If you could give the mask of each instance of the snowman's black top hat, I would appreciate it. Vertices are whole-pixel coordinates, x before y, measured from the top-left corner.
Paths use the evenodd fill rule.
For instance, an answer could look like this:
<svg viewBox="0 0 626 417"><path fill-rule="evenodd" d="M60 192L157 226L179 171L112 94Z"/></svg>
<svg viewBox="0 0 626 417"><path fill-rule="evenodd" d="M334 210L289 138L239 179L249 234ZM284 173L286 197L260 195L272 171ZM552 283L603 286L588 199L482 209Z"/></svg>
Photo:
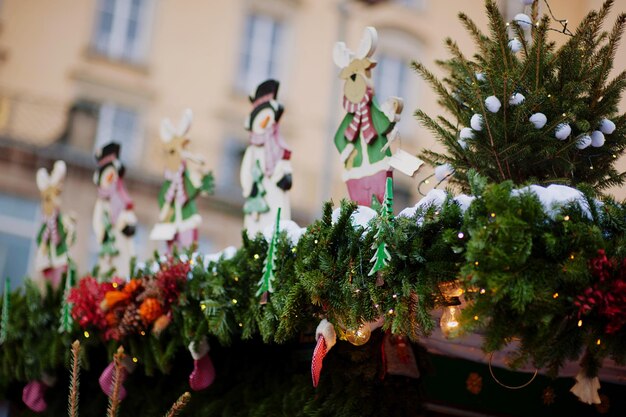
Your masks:
<svg viewBox="0 0 626 417"><path fill-rule="evenodd" d="M110 142L96 152L95 156L98 166L96 174L98 180L100 175L104 170L107 166L113 165L117 170L120 178L124 176L125 169L119 158L121 147L119 143L114 142ZM97 183L99 181L94 181Z"/></svg>
<svg viewBox="0 0 626 417"><path fill-rule="evenodd" d="M277 123L284 112L284 107L276 101L276 99L279 87L279 82L272 79L270 79L265 81L258 86L254 95L250 95L249 99L252 104L253 109L246 124L247 129L250 130L253 122L257 114L264 109L270 107L274 110L275 116L274 118Z"/></svg>

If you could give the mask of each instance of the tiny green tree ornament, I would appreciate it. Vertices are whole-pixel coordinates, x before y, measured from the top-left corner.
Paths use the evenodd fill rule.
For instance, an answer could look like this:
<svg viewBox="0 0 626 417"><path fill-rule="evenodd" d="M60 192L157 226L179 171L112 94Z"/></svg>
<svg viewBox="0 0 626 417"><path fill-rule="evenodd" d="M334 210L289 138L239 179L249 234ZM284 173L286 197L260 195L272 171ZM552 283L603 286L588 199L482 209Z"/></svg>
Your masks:
<svg viewBox="0 0 626 417"><path fill-rule="evenodd" d="M281 208L279 207L277 211L277 215L275 225L275 230L269 245L266 258L264 264L263 274L258 283L259 287L256 293L256 296L261 296L260 304L266 304L269 298L269 294L274 292L273 282L275 281L275 275L276 247L280 230L280 218Z"/></svg>
<svg viewBox="0 0 626 417"><path fill-rule="evenodd" d="M380 206L375 238L372 248L375 249L375 253L371 260L374 264L368 274L370 277L385 268L388 264L391 258L388 248L388 246L383 236L383 229L391 223L393 216L393 182L392 177L387 177L386 184L386 189L383 204Z"/></svg>
<svg viewBox="0 0 626 417"><path fill-rule="evenodd" d="M258 160L253 167L252 172L253 184L252 191L248 197L247 196L243 209L245 215L254 215L259 216L260 214L268 212L270 209L265 199L266 191L263 182L264 175Z"/></svg>
<svg viewBox="0 0 626 417"><path fill-rule="evenodd" d="M10 278L6 276L5 281L3 299L1 316L0 317L0 345L4 343L7 338L9 317L10 305Z"/></svg>
<svg viewBox="0 0 626 417"><path fill-rule="evenodd" d="M61 309L60 324L58 329L59 333L68 333L72 330L73 320L71 316L72 307L72 303L69 302L68 299L70 292L74 284L75 273L76 269L74 264L70 262L71 266L68 270L65 285Z"/></svg>

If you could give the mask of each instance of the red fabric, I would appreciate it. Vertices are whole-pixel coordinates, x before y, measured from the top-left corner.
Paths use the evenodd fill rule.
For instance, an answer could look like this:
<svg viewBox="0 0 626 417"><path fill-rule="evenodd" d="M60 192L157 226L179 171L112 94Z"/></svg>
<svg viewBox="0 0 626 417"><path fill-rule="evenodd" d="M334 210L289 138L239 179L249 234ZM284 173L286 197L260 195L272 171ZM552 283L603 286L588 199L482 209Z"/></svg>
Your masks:
<svg viewBox="0 0 626 417"><path fill-rule="evenodd" d="M372 200L372 196L376 196L379 202L383 202L386 189L386 179L388 175L388 171L384 170L371 175L356 179L350 179L346 181L350 199L359 205L371 207Z"/></svg>
<svg viewBox="0 0 626 417"><path fill-rule="evenodd" d="M47 390L47 386L42 382L38 380L34 380L29 382L23 389L22 398L23 402L27 405L28 408L37 413L43 413L47 408L47 404L44 398L45 391Z"/></svg>
<svg viewBox="0 0 626 417"><path fill-rule="evenodd" d="M115 363L111 362L105 369L99 378L99 383L103 391L107 396L111 397L113 393L113 381L115 373ZM127 373L126 369L122 365L120 375L119 400L122 401L126 397L127 393L123 385L123 384L127 377Z"/></svg>
<svg viewBox="0 0 626 417"><path fill-rule="evenodd" d="M189 384L192 390L199 391L207 388L215 381L215 369L208 353L198 360L194 360L194 369L189 377Z"/></svg>
<svg viewBox="0 0 626 417"><path fill-rule="evenodd" d="M358 133L361 132L365 141L369 144L371 140L377 136L377 133L374 126L371 114L371 102L373 95L373 90L368 87L365 94L359 103L350 102L344 95L343 104L344 109L349 113L354 114L353 119L346 129L344 134L347 139L352 142L358 137Z"/></svg>
<svg viewBox="0 0 626 417"><path fill-rule="evenodd" d="M311 367L313 386L316 387L318 386L319 380L321 373L322 368L323 360L327 353L328 352L325 339L322 335L317 339L317 344L314 350L313 354Z"/></svg>

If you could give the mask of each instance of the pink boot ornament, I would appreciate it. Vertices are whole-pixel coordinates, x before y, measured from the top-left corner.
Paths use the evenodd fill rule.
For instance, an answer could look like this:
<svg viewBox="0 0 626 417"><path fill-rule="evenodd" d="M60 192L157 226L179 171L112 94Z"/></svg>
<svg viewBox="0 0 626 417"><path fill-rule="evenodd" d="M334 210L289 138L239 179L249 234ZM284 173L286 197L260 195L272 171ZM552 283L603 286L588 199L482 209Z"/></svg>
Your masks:
<svg viewBox="0 0 626 417"><path fill-rule="evenodd" d="M28 408L37 413L42 413L48 408L44 396L47 389L55 384L56 380L55 378L47 374L43 374L40 380L35 380L31 381L23 388L22 399Z"/></svg>
<svg viewBox="0 0 626 417"><path fill-rule="evenodd" d="M114 385L115 367L115 363L113 360L105 369L99 378L99 383L103 392L109 397L112 397ZM119 400L121 401L126 397L127 393L123 385L129 373L133 372L136 366L128 356L124 356L121 361L119 396Z"/></svg>
<svg viewBox="0 0 626 417"><path fill-rule="evenodd" d="M211 359L209 355L210 348L206 337L203 337L198 343L191 342L188 347L191 354L194 360L194 368L189 377L189 383L192 390L199 391L207 388L215 381L215 370Z"/></svg>

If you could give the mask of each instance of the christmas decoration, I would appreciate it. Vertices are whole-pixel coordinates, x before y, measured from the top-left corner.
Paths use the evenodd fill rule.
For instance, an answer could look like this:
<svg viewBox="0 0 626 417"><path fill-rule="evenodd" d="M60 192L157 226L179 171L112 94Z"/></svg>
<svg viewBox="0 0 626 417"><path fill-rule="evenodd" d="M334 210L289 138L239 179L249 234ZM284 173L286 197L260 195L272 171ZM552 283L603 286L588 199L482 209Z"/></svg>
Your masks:
<svg viewBox="0 0 626 417"><path fill-rule="evenodd" d="M583 134L585 135L581 135L576 138L576 148L581 150L585 149L591 145L592 143L592 139L589 135Z"/></svg>
<svg viewBox="0 0 626 417"><path fill-rule="evenodd" d="M376 233L374 237L375 241L371 248L375 250L375 253L370 262L374 264L367 275L372 276L386 267L391 257L386 240L384 235L390 230L393 217L393 181L391 177L388 177L386 183L386 190L384 200L379 210L378 221L376 225Z"/></svg>
<svg viewBox="0 0 626 417"><path fill-rule="evenodd" d="M210 348L206 337L204 337L199 341L190 343L188 347L194 361L194 368L189 377L189 386L195 391L199 391L207 388L212 384L215 379L215 370L210 356L209 355Z"/></svg>
<svg viewBox="0 0 626 417"><path fill-rule="evenodd" d="M279 85L278 81L268 80L258 86L254 95L249 97L253 108L246 120L245 127L250 133L250 144L247 148L242 161L241 167L240 178L244 196L246 200L244 207L244 225L250 237L261 231L275 220L277 211L281 209L281 220L287 220L291 218L290 204L287 192L292 188L292 170L290 161L291 151L279 133L279 123L285 108L276 101Z"/></svg>
<svg viewBox="0 0 626 417"><path fill-rule="evenodd" d="M135 253L134 244L132 239L136 230L137 220L133 208L133 203L126 190L123 179L125 168L119 159L121 147L119 143L111 142L97 151L96 156L98 168L94 174L94 182L98 188L98 196L95 204L92 223L94 232L100 244L99 257L99 270L106 276L115 273L119 276L130 277L130 263Z"/></svg>
<svg viewBox="0 0 626 417"><path fill-rule="evenodd" d="M266 257L264 263L263 273L261 278L258 282L259 287L255 295L261 297L260 302L262 304L266 304L269 298L269 294L274 292L274 288L273 284L276 278L275 276L276 262L276 250L278 238L280 230L280 222L281 208L279 207L276 214L275 225L275 231L269 244Z"/></svg>
<svg viewBox="0 0 626 417"><path fill-rule="evenodd" d="M385 374L405 376L411 378L419 378L420 374L412 347L407 337L402 335L394 335L386 331L382 344Z"/></svg>
<svg viewBox="0 0 626 417"><path fill-rule="evenodd" d="M483 383L482 377L476 372L473 372L468 375L466 382L466 388L471 394L478 395L482 391Z"/></svg>
<svg viewBox="0 0 626 417"><path fill-rule="evenodd" d="M131 358L124 354L124 350L120 347L112 360L99 377L99 384L102 390L110 399L110 408L112 403L117 407L117 400L121 401L125 399L127 394L126 388L123 385L129 373L134 372L136 365Z"/></svg>
<svg viewBox="0 0 626 417"><path fill-rule="evenodd" d="M459 137L464 140L469 140L474 138L474 134L472 130L472 129L465 127L463 128L462 128L459 134Z"/></svg>
<svg viewBox="0 0 626 417"><path fill-rule="evenodd" d="M530 30L532 27L532 22L531 18L527 15L522 13L519 13L514 16L513 21L516 24L524 30Z"/></svg>
<svg viewBox="0 0 626 417"><path fill-rule="evenodd" d="M481 131L483 127L483 116L482 116L478 114L474 114L471 118L470 122L471 128L475 131Z"/></svg>
<svg viewBox="0 0 626 417"><path fill-rule="evenodd" d="M542 395L542 401L544 405L550 405L554 404L556 396L556 395L553 388L551 387L547 387L543 390Z"/></svg>
<svg viewBox="0 0 626 417"><path fill-rule="evenodd" d="M616 127L615 123L610 120L605 118L601 120L600 125L600 131L605 134L611 134L615 131Z"/></svg>
<svg viewBox="0 0 626 417"><path fill-rule="evenodd" d="M36 413L40 413L45 412L48 406L44 396L49 387L52 387L56 382L55 378L47 374L43 374L40 380L31 380L23 389L22 394L22 400L29 409Z"/></svg>
<svg viewBox="0 0 626 417"><path fill-rule="evenodd" d="M591 137L592 143L591 141L591 146L595 147L599 147L603 146L605 142L605 138L604 134L600 131L594 131L591 133Z"/></svg>
<svg viewBox="0 0 626 417"><path fill-rule="evenodd" d="M368 342L370 338L371 334L371 328L369 323L363 323L354 328L350 328L345 331L345 339L352 344L356 346L361 346Z"/></svg>
<svg viewBox="0 0 626 417"><path fill-rule="evenodd" d="M152 240L166 240L171 253L174 243L183 248L187 248L197 244L198 236L198 227L201 222L201 218L196 207L195 200L199 194L213 192L213 175L205 168L203 159L190 153L186 149L190 141L187 136L193 118L191 110L186 109L176 129L169 119L163 119L161 126L161 138L163 142L166 158L165 181L159 194L159 221L152 230L150 236Z"/></svg>
<svg viewBox="0 0 626 417"><path fill-rule="evenodd" d="M75 267L71 267L66 277L65 282L65 287L63 293L63 302L61 307L60 322L58 330L61 333L67 333L71 331L73 322L71 312L72 308L71 304L68 299L75 280L74 277L75 271Z"/></svg>
<svg viewBox="0 0 626 417"><path fill-rule="evenodd" d="M577 396L580 401L587 404L600 404L601 402L598 392L600 388L599 378L595 377L589 378L582 369L576 376L576 383L570 390L573 394Z"/></svg>
<svg viewBox="0 0 626 417"><path fill-rule="evenodd" d="M492 113L497 113L501 107L501 103L499 99L495 96L490 96L485 99L485 105L486 109Z"/></svg>
<svg viewBox="0 0 626 417"><path fill-rule="evenodd" d="M344 167L342 178L346 182L351 199L360 205L370 206L375 197L380 203L384 197L385 185L391 152L388 145L396 135L395 125L402 109L402 100L394 96L380 107L375 96L370 70L377 64L372 58L377 46L377 33L374 27L367 27L364 31L359 47L356 53L349 50L343 42L336 43L333 52L334 62L341 69L340 77L344 82L343 95L343 106L347 113L337 130L334 141Z"/></svg>
<svg viewBox="0 0 626 417"><path fill-rule="evenodd" d="M322 371L323 359L336 343L337 337L333 325L324 318L318 325L315 334L317 342L313 354L311 368L312 378L314 387L318 386L320 376Z"/></svg>
<svg viewBox="0 0 626 417"><path fill-rule="evenodd" d="M458 16L475 44L476 55L464 54L453 40L446 41L452 58L441 62L445 75L444 81L440 81L422 64L414 62L414 68L436 91L443 106L452 117L433 118L418 109L416 114L421 123L436 135L447 153L425 150L419 156L433 166L450 162L456 171L450 182L460 185L465 193L470 189L467 172L473 168L495 184L510 179L516 184L529 183L548 184L554 182L568 185L587 184L600 189L622 184L626 177L615 169L615 164L625 149L624 118L617 113L622 89L621 77L610 79L611 70L626 18L619 14L616 24L606 32L601 29L607 22L613 1L606 1L600 10L592 11L581 20L576 31L564 31L562 42L551 39L551 16L538 16L538 7L533 6L530 15L531 28L524 30L517 24L507 25L495 1L487 0L486 6L489 28L485 32L463 12ZM588 135L606 119L613 121L616 127L614 132L598 152L571 145L574 138ZM491 96L508 97L517 92L523 94L526 100L514 106L507 100L502 101L502 110L493 114L485 108L485 99ZM471 117L475 136L471 147L460 149L456 139L457 126L466 124ZM472 82L476 73L488 74L489 83ZM560 141L549 141L555 135ZM566 123L572 131L567 132Z"/></svg>
<svg viewBox="0 0 626 417"><path fill-rule="evenodd" d="M449 177L454 174L454 170L452 166L449 164L444 164L437 166L435 169L435 178L439 181L443 181Z"/></svg>
<svg viewBox="0 0 626 417"><path fill-rule="evenodd" d="M509 100L509 104L512 106L516 106L521 104L525 101L525 97L523 94L519 93L514 93Z"/></svg>
<svg viewBox="0 0 626 417"><path fill-rule="evenodd" d="M4 286L4 291L2 297L2 307L0 315L0 345L2 345L7 339L9 319L10 309L11 290L10 285L10 278L6 276Z"/></svg>
<svg viewBox="0 0 626 417"><path fill-rule="evenodd" d="M60 214L62 184L66 174L66 164L62 161L56 161L50 174L45 168L40 168L37 172L37 186L41 194L44 221L37 235L37 248L35 264L35 269L39 274L36 279L43 291L46 282L50 283L54 289L58 288L61 282L62 274L67 271L69 259L68 250L75 240L75 221L70 217Z"/></svg>

